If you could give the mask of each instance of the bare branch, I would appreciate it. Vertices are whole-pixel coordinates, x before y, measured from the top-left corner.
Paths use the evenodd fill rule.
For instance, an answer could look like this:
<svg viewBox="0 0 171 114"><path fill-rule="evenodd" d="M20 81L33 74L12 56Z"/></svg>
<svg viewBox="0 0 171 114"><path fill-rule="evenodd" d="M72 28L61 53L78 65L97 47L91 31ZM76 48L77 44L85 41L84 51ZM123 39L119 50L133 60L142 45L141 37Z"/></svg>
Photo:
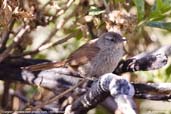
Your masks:
<svg viewBox="0 0 171 114"><path fill-rule="evenodd" d="M110 11L109 5L108 5L106 0L102 0L103 3L106 9L106 12L109 13Z"/></svg>
<svg viewBox="0 0 171 114"><path fill-rule="evenodd" d="M154 100L159 100L162 101L160 100L165 101L170 101L171 97L171 94L166 95L160 94L154 94L156 95L146 93L142 93L140 94L136 94L135 97L139 99L143 99Z"/></svg>
<svg viewBox="0 0 171 114"><path fill-rule="evenodd" d="M141 99L157 100L164 100L169 101L167 100L171 99L171 83L132 83L136 91L135 97Z"/></svg>
<svg viewBox="0 0 171 114"><path fill-rule="evenodd" d="M89 110L97 105L110 95L113 96L118 106L118 108L122 109L122 113L125 114L134 114L136 113L133 107L132 100L130 101L131 98L134 94L134 89L132 85L124 79L114 74L109 73L104 75L98 80L98 81L94 83L88 92L86 92L86 94L82 96L73 103L72 106L68 106L68 108L66 108L66 114L77 114L81 113L84 114ZM123 100L128 102L124 102L124 104L128 104L123 106L122 102Z"/></svg>
<svg viewBox="0 0 171 114"><path fill-rule="evenodd" d="M38 63L45 62L45 60L20 59L10 59L4 61L0 63L0 79L3 80L9 80L20 81L26 83L38 85L47 88L56 92L61 92L64 91L62 95L69 93L63 90L65 90L69 88L72 88L66 91L73 91L72 86L77 85L80 79L72 76L76 75L68 69L66 68L58 68L50 69L45 71L32 73L27 71L23 71L19 68L22 66L25 66ZM130 93L124 89L123 88L123 84L116 86L115 84L120 84L115 82L117 81L115 80L121 80L121 78L117 76L115 78L114 74L105 74L107 75L113 77L111 78L103 78L104 76L99 80L95 83L93 85L90 89L85 95L81 97L70 107L70 108L72 112L75 108L74 107L78 107L82 110L76 110L79 111L87 111L93 107L94 107L100 102L104 100L107 96L112 95L117 96L119 91L116 91L116 89L121 91L121 95L123 91L126 95ZM133 57L135 61L138 61L142 59L145 61L143 62L149 63L149 60L152 65L147 67L145 70L154 69L158 68L164 65L161 60L163 61L162 56L166 57L166 58L163 59L167 61L167 57L168 56L164 56L164 55L170 47L165 46L159 49L150 53L148 53L142 56L142 55L137 56ZM171 87L170 83L166 84L159 83L157 84L153 83L149 84L134 84L133 82L134 89L135 87L136 92L135 96L141 95L141 98L143 98L142 95L146 97L150 95L149 94L145 96L144 93L144 89L147 93L152 91L153 93L164 92L165 94L165 92L169 93L171 91L170 88ZM169 97L171 96L167 95L161 97L157 97L155 98L154 93L152 97L149 97L149 99L158 99L159 101L159 98L164 99L171 98ZM128 68L133 68L131 67L129 65L130 59L124 61L126 62L122 64L128 64ZM126 99L124 98L126 97L122 96L120 97L114 98L116 101L122 99ZM46 102L39 106L38 108L42 107L50 102ZM113 79L115 83L109 86L109 84ZM161 63L163 65L155 67L154 66L155 63L157 65ZM140 66L138 70L143 70L144 66ZM60 98L61 94L59 94L59 96L54 98L55 100ZM126 101L131 102L131 99L127 98ZM126 71L132 71L132 69L126 69ZM144 65L143 63L139 63L138 65ZM124 84L128 81L126 81L122 80ZM154 60L153 57L158 57ZM51 102L53 102L54 101L52 98ZM127 108L131 105L126 105L128 106ZM134 66L133 69L136 68ZM104 86L104 85L108 85L108 86ZM87 104L83 104L85 103L89 103ZM120 101L117 102L120 103ZM128 85L130 84L125 84ZM124 107L119 107L122 108Z"/></svg>
<svg viewBox="0 0 171 114"><path fill-rule="evenodd" d="M121 61L118 66L115 70L114 73L118 74L126 72L141 71L145 71L158 69L164 66L165 65L166 65L168 59L168 55L170 55L171 53L171 47L169 44L168 46L164 46L160 48L155 51L147 53L142 53L135 56L126 60Z"/></svg>
<svg viewBox="0 0 171 114"><path fill-rule="evenodd" d="M167 93L171 92L171 83L132 83L136 89L137 93L141 92L142 93L151 91L150 92L154 91L152 92L166 93Z"/></svg>
<svg viewBox="0 0 171 114"><path fill-rule="evenodd" d="M67 68L55 68L53 69L43 71L36 75L30 72L26 71L22 71L22 79L30 84L32 84L47 88L56 91L54 92L58 92L65 91L63 90L69 88L73 86L79 82L80 78L78 78L74 77L74 74Z"/></svg>

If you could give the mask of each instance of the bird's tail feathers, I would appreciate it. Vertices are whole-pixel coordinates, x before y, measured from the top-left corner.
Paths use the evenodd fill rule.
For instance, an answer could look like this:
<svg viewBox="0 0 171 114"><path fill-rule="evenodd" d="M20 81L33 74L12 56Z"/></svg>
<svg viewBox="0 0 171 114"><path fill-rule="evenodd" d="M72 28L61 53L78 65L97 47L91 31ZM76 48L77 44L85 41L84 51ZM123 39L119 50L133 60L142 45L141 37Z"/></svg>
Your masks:
<svg viewBox="0 0 171 114"><path fill-rule="evenodd" d="M24 67L21 67L21 69L28 70L29 71L33 71L46 70L48 69L61 67L65 65L65 61L61 61L63 62L54 62L44 63L33 65L28 66Z"/></svg>

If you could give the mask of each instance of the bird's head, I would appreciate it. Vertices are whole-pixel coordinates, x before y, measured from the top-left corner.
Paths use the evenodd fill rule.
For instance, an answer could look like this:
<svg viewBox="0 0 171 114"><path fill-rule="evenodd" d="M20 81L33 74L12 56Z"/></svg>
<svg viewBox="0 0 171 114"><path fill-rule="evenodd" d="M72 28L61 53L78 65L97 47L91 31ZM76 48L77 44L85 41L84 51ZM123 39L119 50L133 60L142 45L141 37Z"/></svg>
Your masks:
<svg viewBox="0 0 171 114"><path fill-rule="evenodd" d="M97 41L98 47L103 48L107 48L111 47L115 48L119 47L118 48L122 46L123 48L123 42L127 40L120 35L120 34L113 32L107 32L103 34L102 34Z"/></svg>

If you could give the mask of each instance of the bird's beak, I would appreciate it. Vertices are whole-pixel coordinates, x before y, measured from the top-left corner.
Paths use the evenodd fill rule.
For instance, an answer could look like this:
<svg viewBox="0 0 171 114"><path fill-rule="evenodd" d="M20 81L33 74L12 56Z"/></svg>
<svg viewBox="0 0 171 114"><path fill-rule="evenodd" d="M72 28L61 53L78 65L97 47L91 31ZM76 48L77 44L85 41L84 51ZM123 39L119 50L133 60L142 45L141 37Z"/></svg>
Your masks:
<svg viewBox="0 0 171 114"><path fill-rule="evenodd" d="M122 37L122 41L124 42L128 40L124 37Z"/></svg>

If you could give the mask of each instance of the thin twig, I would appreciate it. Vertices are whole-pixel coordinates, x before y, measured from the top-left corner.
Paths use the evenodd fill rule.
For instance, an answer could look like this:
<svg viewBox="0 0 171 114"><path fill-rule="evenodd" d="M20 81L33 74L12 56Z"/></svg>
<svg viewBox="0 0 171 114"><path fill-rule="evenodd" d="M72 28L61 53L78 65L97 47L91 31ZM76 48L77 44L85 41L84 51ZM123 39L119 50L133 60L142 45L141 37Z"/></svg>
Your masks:
<svg viewBox="0 0 171 114"><path fill-rule="evenodd" d="M3 92L1 104L3 108L5 108L9 107L8 104L9 106L9 101L8 103L9 99L9 89L11 84L10 81L5 81L4 86L4 92Z"/></svg>
<svg viewBox="0 0 171 114"><path fill-rule="evenodd" d="M23 102L27 104L29 103L33 106L37 105L36 104L36 102L32 101L31 101L26 97L22 95L19 91L14 91L13 89L9 91L10 95L13 96L17 97L18 98Z"/></svg>
<svg viewBox="0 0 171 114"><path fill-rule="evenodd" d="M60 20L61 21L57 23L56 27L50 34L44 42L36 49L35 50L26 52L16 56L12 56L15 58L15 57L19 57L27 55L32 55L36 54L45 49L61 44L65 42L74 36L74 34L69 34L71 35L65 36L67 37L63 39L55 42L53 43L49 43L49 42L53 37L56 33L58 31L62 28L63 28L63 27L66 22L66 20L68 20L71 16L73 13L69 14L71 15L67 15L67 17L64 17L64 18ZM67 8L71 6L74 1L75 0L70 0L70 1L67 5L67 6L61 9L56 11L56 16L54 17L58 17L59 15L58 16L58 11L61 12L59 11L63 11L63 14L67 9Z"/></svg>
<svg viewBox="0 0 171 114"><path fill-rule="evenodd" d="M106 1L107 0L102 0L103 3L106 9L106 13L109 13L110 11L110 9Z"/></svg>
<svg viewBox="0 0 171 114"><path fill-rule="evenodd" d="M53 31L51 33L48 37L38 48L39 48L50 41L56 33L58 30L62 28L66 21L65 22L63 21L56 23L59 24ZM66 12L67 8L69 8L73 2L75 0L71 0L67 3L66 7L62 8L63 9L56 10L56 14L55 17L54 15L55 19L60 15L61 15ZM58 12L62 12L62 14L60 13ZM62 19L65 20L67 19ZM58 23L62 23L60 24Z"/></svg>
<svg viewBox="0 0 171 114"><path fill-rule="evenodd" d="M50 0L46 3L45 3L41 9L42 10L44 10L49 3L50 5L51 0Z"/></svg>
<svg viewBox="0 0 171 114"><path fill-rule="evenodd" d="M8 29L3 32L5 33L3 33L1 38L0 39L0 50L3 51L1 50L5 49L6 44L9 38L9 35L12 29L15 22L15 19L11 19L9 25Z"/></svg>
<svg viewBox="0 0 171 114"><path fill-rule="evenodd" d="M94 39L98 37L93 33L93 31L94 23L92 21L90 22L85 23L87 24L87 28L91 38Z"/></svg>
<svg viewBox="0 0 171 114"><path fill-rule="evenodd" d="M34 110L41 108L46 105L55 101L59 99L70 92L77 88L77 87L82 84L87 80L85 79L81 80L80 82L69 89L66 90L57 96L56 96L49 100L44 102L39 105L36 106L31 109Z"/></svg>
<svg viewBox="0 0 171 114"><path fill-rule="evenodd" d="M0 62L1 62L10 55L11 50L15 47L16 47L19 42L20 42L23 37L22 37L24 33L30 29L30 27L31 26L27 25L22 29L21 30L15 37L12 44L2 53L0 55Z"/></svg>
<svg viewBox="0 0 171 114"><path fill-rule="evenodd" d="M64 38L60 40L53 43L51 43L44 45L38 48L40 49L37 50L41 51L48 48L61 44L67 41L75 36L75 34L70 34L68 35Z"/></svg>
<svg viewBox="0 0 171 114"><path fill-rule="evenodd" d="M63 7L55 11L57 12L54 14L56 14L55 17L59 17L57 16L64 14L66 10L70 7L75 0L69 0L69 2L68 0L66 4L68 4Z"/></svg>
<svg viewBox="0 0 171 114"><path fill-rule="evenodd" d="M48 43L44 45L43 45L36 49L32 51L30 51L23 53L22 54L17 56L13 56L15 59L15 57L19 57L27 55L33 55L40 52L41 51L49 48L60 44L64 43L75 36L75 34L70 34L66 36L62 39L55 42Z"/></svg>

